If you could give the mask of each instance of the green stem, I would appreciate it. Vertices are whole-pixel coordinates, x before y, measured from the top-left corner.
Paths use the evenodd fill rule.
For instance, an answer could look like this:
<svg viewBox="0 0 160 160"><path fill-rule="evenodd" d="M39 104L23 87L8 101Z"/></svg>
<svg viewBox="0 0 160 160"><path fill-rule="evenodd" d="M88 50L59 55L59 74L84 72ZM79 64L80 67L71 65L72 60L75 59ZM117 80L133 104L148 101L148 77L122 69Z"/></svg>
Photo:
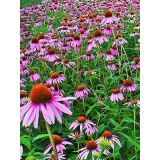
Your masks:
<svg viewBox="0 0 160 160"><path fill-rule="evenodd" d="M134 107L133 111L134 117L134 136L136 140L136 109ZM136 160L137 160L136 147L135 145L135 150Z"/></svg>
<svg viewBox="0 0 160 160"><path fill-rule="evenodd" d="M79 141L77 139L77 141L78 153L79 155Z"/></svg>
<svg viewBox="0 0 160 160"><path fill-rule="evenodd" d="M51 132L50 127L46 121L45 122L46 127L50 140L50 141L52 145L53 150L55 155L55 160L59 160L58 159L56 147L54 141L52 137L52 133Z"/></svg>
<svg viewBox="0 0 160 160"><path fill-rule="evenodd" d="M83 107L84 113L86 113L84 105L84 99L82 99L83 103Z"/></svg>

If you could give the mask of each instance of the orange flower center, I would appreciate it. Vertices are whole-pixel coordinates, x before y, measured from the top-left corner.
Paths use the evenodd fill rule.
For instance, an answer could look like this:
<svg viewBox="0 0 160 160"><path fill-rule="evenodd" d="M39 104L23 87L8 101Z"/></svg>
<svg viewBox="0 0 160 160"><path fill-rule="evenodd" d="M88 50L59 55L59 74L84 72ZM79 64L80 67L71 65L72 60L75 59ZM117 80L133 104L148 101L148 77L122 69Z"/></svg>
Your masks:
<svg viewBox="0 0 160 160"><path fill-rule="evenodd" d="M115 36L115 39L117 39L121 37L121 34L117 33Z"/></svg>
<svg viewBox="0 0 160 160"><path fill-rule="evenodd" d="M63 62L67 64L69 61L68 59L63 59Z"/></svg>
<svg viewBox="0 0 160 160"><path fill-rule="evenodd" d="M56 72L52 72L51 74L51 78L54 79L59 77L59 73Z"/></svg>
<svg viewBox="0 0 160 160"><path fill-rule="evenodd" d="M80 123L84 123L86 121L86 117L84 116L79 116L77 119L78 122Z"/></svg>
<svg viewBox="0 0 160 160"><path fill-rule="evenodd" d="M98 30L98 29L94 31L94 36L97 37L103 36L102 35L102 34L101 30Z"/></svg>
<svg viewBox="0 0 160 160"><path fill-rule="evenodd" d="M69 19L66 17L62 20L67 21Z"/></svg>
<svg viewBox="0 0 160 160"><path fill-rule="evenodd" d="M110 61L106 63L109 65L112 65L114 63Z"/></svg>
<svg viewBox="0 0 160 160"><path fill-rule="evenodd" d="M87 56L91 56L91 53L87 52L89 53L86 53Z"/></svg>
<svg viewBox="0 0 160 160"><path fill-rule="evenodd" d="M80 40L80 39L79 35L74 35L73 39L74 37L74 40Z"/></svg>
<svg viewBox="0 0 160 160"><path fill-rule="evenodd" d="M39 39L37 38L33 38L31 39L32 43L38 43Z"/></svg>
<svg viewBox="0 0 160 160"><path fill-rule="evenodd" d="M62 142L62 138L60 136L56 135L52 136L53 139L55 144L56 144L56 145L61 143Z"/></svg>
<svg viewBox="0 0 160 160"><path fill-rule="evenodd" d="M33 86L30 92L30 98L33 103L45 103L51 100L52 95L50 89L45 86L42 84L37 84Z"/></svg>
<svg viewBox="0 0 160 160"><path fill-rule="evenodd" d="M117 89L113 89L112 92L112 93L116 94L120 93L120 89L116 88Z"/></svg>
<svg viewBox="0 0 160 160"><path fill-rule="evenodd" d="M22 90L20 92L20 98L22 98L26 96L26 92Z"/></svg>
<svg viewBox="0 0 160 160"><path fill-rule="evenodd" d="M76 135L75 133L75 138L79 138L80 136L81 135L77 133Z"/></svg>
<svg viewBox="0 0 160 160"><path fill-rule="evenodd" d="M52 39L58 39L60 37L57 35L52 35Z"/></svg>
<svg viewBox="0 0 160 160"><path fill-rule="evenodd" d="M113 49L117 49L116 45L115 45L111 48Z"/></svg>
<svg viewBox="0 0 160 160"><path fill-rule="evenodd" d="M131 103L132 105L137 104L137 100L132 100Z"/></svg>
<svg viewBox="0 0 160 160"><path fill-rule="evenodd" d="M30 75L35 73L34 70L31 70L29 71Z"/></svg>
<svg viewBox="0 0 160 160"><path fill-rule="evenodd" d="M88 150L92 150L96 149L98 145L97 144L95 141L91 140L89 140L86 144L87 151Z"/></svg>
<svg viewBox="0 0 160 160"><path fill-rule="evenodd" d="M123 85L126 86L131 86L132 85L132 81L128 79L126 79L125 81L124 79Z"/></svg>
<svg viewBox="0 0 160 160"><path fill-rule="evenodd" d="M92 70L88 70L86 73L89 75L92 74Z"/></svg>
<svg viewBox="0 0 160 160"><path fill-rule="evenodd" d="M112 132L110 131L104 131L102 135L104 137L108 138L108 139L112 138Z"/></svg>
<svg viewBox="0 0 160 160"><path fill-rule="evenodd" d="M132 60L134 60L136 64L138 64L140 60L140 58L138 57L136 57Z"/></svg>
<svg viewBox="0 0 160 160"><path fill-rule="evenodd" d="M53 152L53 154L51 154L51 158L54 159L56 158L56 156Z"/></svg>
<svg viewBox="0 0 160 160"><path fill-rule="evenodd" d="M44 33L40 33L38 36L38 39L44 39Z"/></svg>
<svg viewBox="0 0 160 160"><path fill-rule="evenodd" d="M97 22L101 22L103 20L100 18L96 18L95 22L96 21Z"/></svg>
<svg viewBox="0 0 160 160"><path fill-rule="evenodd" d="M107 50L106 54L110 55L111 53L111 51L109 50Z"/></svg>
<svg viewBox="0 0 160 160"><path fill-rule="evenodd" d="M110 26L106 26L107 31L108 30L111 30L111 27Z"/></svg>
<svg viewBox="0 0 160 160"><path fill-rule="evenodd" d="M105 17L112 17L112 12L110 10L106 10L104 14Z"/></svg>
<svg viewBox="0 0 160 160"><path fill-rule="evenodd" d="M49 48L48 50L48 54L53 55L51 54L55 54L55 52L53 48Z"/></svg>
<svg viewBox="0 0 160 160"><path fill-rule="evenodd" d="M85 20L85 18L80 18L79 22L84 22Z"/></svg>
<svg viewBox="0 0 160 160"><path fill-rule="evenodd" d="M77 91L81 91L85 89L86 88L82 85L80 85L77 87Z"/></svg>
<svg viewBox="0 0 160 160"><path fill-rule="evenodd" d="M27 58L28 57L24 56L23 55L22 60L27 60Z"/></svg>

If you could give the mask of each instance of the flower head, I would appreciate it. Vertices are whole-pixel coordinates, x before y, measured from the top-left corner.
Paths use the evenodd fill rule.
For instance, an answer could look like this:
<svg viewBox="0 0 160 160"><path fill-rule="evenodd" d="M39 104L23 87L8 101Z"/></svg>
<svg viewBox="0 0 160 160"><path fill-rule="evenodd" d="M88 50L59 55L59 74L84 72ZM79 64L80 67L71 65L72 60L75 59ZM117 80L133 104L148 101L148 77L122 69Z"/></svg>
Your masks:
<svg viewBox="0 0 160 160"><path fill-rule="evenodd" d="M103 24L101 25L105 25L113 22L112 12L110 10L106 10L104 13L104 17L101 23Z"/></svg>
<svg viewBox="0 0 160 160"><path fill-rule="evenodd" d="M75 98L78 98L83 99L87 97L88 97L88 93L90 90L86 88L82 85L78 85L77 88L77 89L74 94Z"/></svg>
<svg viewBox="0 0 160 160"><path fill-rule="evenodd" d="M110 100L114 102L116 101L120 101L124 99L124 97L120 90L120 89L117 88L112 90L112 95L110 96Z"/></svg>
<svg viewBox="0 0 160 160"><path fill-rule="evenodd" d="M92 159L94 159L94 154L100 151L99 147L97 143L97 142L94 141L94 140L89 140L86 144L86 146L78 151L82 151L81 152L78 156L77 159L82 160L86 160L90 152L92 156Z"/></svg>
<svg viewBox="0 0 160 160"><path fill-rule="evenodd" d="M110 144L114 151L114 143L117 143L121 148L122 146L119 140L119 137L115 135L113 135L111 131L107 130L106 130L102 133L102 137L106 139L110 142Z"/></svg>
<svg viewBox="0 0 160 160"><path fill-rule="evenodd" d="M137 87L137 85L136 84L132 84L134 83L129 79L127 79L123 81L123 87L122 85L121 89L123 92L126 91L135 91Z"/></svg>
<svg viewBox="0 0 160 160"><path fill-rule="evenodd" d="M45 82L48 84L52 84L63 83L61 82L65 81L64 75L60 73L56 72L52 72L50 75L51 78Z"/></svg>
<svg viewBox="0 0 160 160"><path fill-rule="evenodd" d="M66 114L70 115L73 113L68 109L70 105L70 104L68 100L71 99L75 99L72 97L64 97L57 94L51 92L51 90L42 84L37 84L33 86L30 92L30 97L31 101L24 106L23 105L20 109L20 113L22 124L23 126L27 127L31 125L31 123L33 123L35 128L38 128L39 113L42 112L43 117L48 124L54 124L55 122L55 116L59 122L62 123L62 113L66 113Z"/></svg>
<svg viewBox="0 0 160 160"><path fill-rule="evenodd" d="M65 140L65 139L58 135L53 135L55 136L52 136L54 142L57 150L57 152L59 152L63 154L63 150L65 150L65 148L66 150L65 145L71 145L72 143L68 141ZM46 148L46 151L45 149L44 154L46 154L51 150L52 146L50 143Z"/></svg>
<svg viewBox="0 0 160 160"><path fill-rule="evenodd" d="M84 132L82 131L84 130L87 135L90 134L94 134L97 130L98 132L96 125L97 124L94 124L91 120L87 119L85 115L80 115L77 119L76 121L72 122L72 123L69 128L74 130L78 127L80 127L80 133Z"/></svg>

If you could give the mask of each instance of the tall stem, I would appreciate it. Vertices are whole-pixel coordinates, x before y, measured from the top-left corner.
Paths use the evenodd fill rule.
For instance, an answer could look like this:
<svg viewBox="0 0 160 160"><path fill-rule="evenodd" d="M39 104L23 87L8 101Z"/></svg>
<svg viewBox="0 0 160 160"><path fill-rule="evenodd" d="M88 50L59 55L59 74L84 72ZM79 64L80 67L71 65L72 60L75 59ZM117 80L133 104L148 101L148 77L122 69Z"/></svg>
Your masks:
<svg viewBox="0 0 160 160"><path fill-rule="evenodd" d="M83 103L83 107L84 113L86 113L84 103L84 99L82 99Z"/></svg>
<svg viewBox="0 0 160 160"><path fill-rule="evenodd" d="M55 155L55 159L58 160L58 158L56 148L54 141L52 137L52 133L51 132L50 127L46 121L45 122L46 127L50 140L50 141L52 145L53 150Z"/></svg>
<svg viewBox="0 0 160 160"><path fill-rule="evenodd" d="M134 136L136 140L136 109L134 107L133 110L134 114L133 112L134 116ZM135 150L136 160L137 160L137 152L136 147L135 145Z"/></svg>

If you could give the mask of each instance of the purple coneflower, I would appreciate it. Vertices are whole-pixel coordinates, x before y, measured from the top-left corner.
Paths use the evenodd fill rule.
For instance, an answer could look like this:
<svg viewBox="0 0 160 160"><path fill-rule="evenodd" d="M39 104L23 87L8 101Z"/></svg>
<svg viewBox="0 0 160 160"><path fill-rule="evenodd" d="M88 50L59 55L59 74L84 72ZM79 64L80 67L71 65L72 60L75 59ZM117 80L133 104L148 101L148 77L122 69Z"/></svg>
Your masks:
<svg viewBox="0 0 160 160"><path fill-rule="evenodd" d="M86 54L82 56L82 58L89 61L90 60L94 60L95 56L89 52L87 53Z"/></svg>
<svg viewBox="0 0 160 160"><path fill-rule="evenodd" d="M131 68L138 69L140 68L140 58L139 57L135 57L133 60L134 62L135 63L131 65Z"/></svg>
<svg viewBox="0 0 160 160"><path fill-rule="evenodd" d="M63 82L64 80L65 82L64 74L61 74L57 72L52 72L51 74L51 78L45 82L48 84L57 84L58 82L58 84Z"/></svg>
<svg viewBox="0 0 160 160"><path fill-rule="evenodd" d="M114 102L116 101L120 101L124 99L124 97L120 90L121 89L115 88L117 89L113 89L112 92L111 97L110 95L110 100Z"/></svg>
<svg viewBox="0 0 160 160"><path fill-rule="evenodd" d="M54 152L51 153L53 154L49 154L44 160L55 160L56 156ZM57 153L58 159L59 160L61 160L66 159L64 154L62 153Z"/></svg>
<svg viewBox="0 0 160 160"><path fill-rule="evenodd" d="M118 51L116 45L113 45L111 49L110 50L112 54L112 55L117 56L118 55Z"/></svg>
<svg viewBox="0 0 160 160"><path fill-rule="evenodd" d="M107 50L106 55L106 59L107 61L110 60L114 59L114 55L112 54L111 50Z"/></svg>
<svg viewBox="0 0 160 160"><path fill-rule="evenodd" d="M98 47L97 46L92 36L89 36L88 39L86 51L89 52L93 49L92 48Z"/></svg>
<svg viewBox="0 0 160 160"><path fill-rule="evenodd" d="M125 105L129 107L130 106L134 106L134 107L138 106L139 108L140 104L140 101L135 99L133 100L131 100L131 101L124 104Z"/></svg>
<svg viewBox="0 0 160 160"><path fill-rule="evenodd" d="M78 151L78 152L82 152L78 155L77 159L82 160L86 160L89 154L90 152L92 156L92 160L94 160L94 154L101 151L100 150L100 149L98 144L96 144L98 143L93 140L89 140L86 144L86 146Z"/></svg>
<svg viewBox="0 0 160 160"><path fill-rule="evenodd" d="M116 69L116 67L114 63L110 61L108 62L107 63L107 68L110 70L115 71Z"/></svg>
<svg viewBox="0 0 160 160"><path fill-rule="evenodd" d="M110 100L114 102L118 101L116 102L123 100L124 98L124 97L119 88L115 88L117 89L113 89L112 92L111 97L110 95Z"/></svg>
<svg viewBox="0 0 160 160"><path fill-rule="evenodd" d="M105 18L103 18L102 23L101 21L102 25L106 25L106 24L114 22L113 21L112 12L110 10L106 10L104 14Z"/></svg>
<svg viewBox="0 0 160 160"><path fill-rule="evenodd" d="M75 50L79 50L80 46L81 46L81 42L80 37L79 35L74 35L73 38L73 42L72 40L71 45Z"/></svg>
<svg viewBox="0 0 160 160"><path fill-rule="evenodd" d="M115 40L113 44L114 45L119 45L117 46L124 44L128 43L127 42L122 36L121 34L117 33L115 36Z"/></svg>
<svg viewBox="0 0 160 160"><path fill-rule="evenodd" d="M119 137L115 135L113 135L111 131L105 130L102 135L102 137L106 138L110 143L111 146L114 151L114 142L117 143L121 148L122 146L120 142Z"/></svg>
<svg viewBox="0 0 160 160"><path fill-rule="evenodd" d="M81 138L81 134L80 134L76 132L77 133L71 133L68 137L72 139L77 139Z"/></svg>
<svg viewBox="0 0 160 160"><path fill-rule="evenodd" d="M78 84L77 89L74 94L75 98L78 98L83 99L88 97L88 92L90 91L87 87L86 89L83 85L79 85Z"/></svg>
<svg viewBox="0 0 160 160"><path fill-rule="evenodd" d="M29 62L28 58L26 57L28 56L23 56L21 59L21 64L25 67Z"/></svg>
<svg viewBox="0 0 160 160"><path fill-rule="evenodd" d="M67 100L74 99L73 97L63 97L56 94L53 94L50 89L46 87L42 84L37 84L33 86L30 92L30 97L31 101L26 104L27 105L21 107L20 110L20 115L22 123L23 126L27 127L31 125L31 123L33 123L35 128L38 128L39 112L42 112L43 116L43 117L47 122L50 125L55 123L55 116L59 122L62 123L62 114L63 112L69 115L72 115L72 113L68 108L69 101ZM67 106L65 105L67 102Z"/></svg>
<svg viewBox="0 0 160 160"><path fill-rule="evenodd" d="M107 42L108 40L108 38L107 37L103 35L101 30L96 29L94 32L94 40L99 43L102 44L103 42Z"/></svg>
<svg viewBox="0 0 160 160"><path fill-rule="evenodd" d="M39 42L39 39L35 37L36 38L32 38L29 44L30 44L30 50L33 51L40 50L41 46Z"/></svg>
<svg viewBox="0 0 160 160"><path fill-rule="evenodd" d="M20 104L22 104L23 105L26 99L26 91L22 90L20 92Z"/></svg>
<svg viewBox="0 0 160 160"><path fill-rule="evenodd" d="M133 30L131 34L130 33L130 37L134 37L140 35L140 33L134 30Z"/></svg>
<svg viewBox="0 0 160 160"><path fill-rule="evenodd" d="M84 75L87 76L92 75L97 73L92 70L88 70L84 72Z"/></svg>
<svg viewBox="0 0 160 160"><path fill-rule="evenodd" d="M103 30L103 34L110 35L108 36L112 35L112 30L110 26L105 26L107 27Z"/></svg>
<svg viewBox="0 0 160 160"><path fill-rule="evenodd" d="M56 54L54 49L53 48L49 48L46 56L46 60L49 62L53 62L57 60L58 58L59 60L59 56Z"/></svg>
<svg viewBox="0 0 160 160"><path fill-rule="evenodd" d="M25 84L24 84L26 81L26 79L22 78L20 78L20 85L21 87L25 87Z"/></svg>
<svg viewBox="0 0 160 160"><path fill-rule="evenodd" d="M63 60L64 65L68 68L72 68L76 63L75 62L71 62L67 59L66 58L64 59Z"/></svg>
<svg viewBox="0 0 160 160"><path fill-rule="evenodd" d="M65 147L65 145L71 144L69 145L73 144L72 143L68 141L67 141L59 136L60 135L56 135L52 136L52 137L56 146L56 147L57 152L63 153L63 150L67 149ZM44 154L47 154L52 148L52 144L50 144L46 147L46 151L45 149Z"/></svg>
<svg viewBox="0 0 160 160"><path fill-rule="evenodd" d="M29 74L28 68L27 70L26 67L24 67L21 63L20 68L20 74L25 75Z"/></svg>
<svg viewBox="0 0 160 160"><path fill-rule="evenodd" d="M30 76L30 80L31 82L34 81L35 81L35 82L40 80L40 76L37 72L36 74L34 70L30 70L29 72Z"/></svg>
<svg viewBox="0 0 160 160"><path fill-rule="evenodd" d="M123 81L123 85L120 89L124 92L125 91L135 91L137 87L137 85L132 83L132 81L128 79L127 79Z"/></svg>
<svg viewBox="0 0 160 160"><path fill-rule="evenodd" d="M84 130L87 135L90 134L94 134L97 130L96 124L95 124L90 120L85 118L87 117L84 115L80 115L77 119L76 121L72 122L72 123L69 128L74 130L78 127L80 127L80 133L84 132L82 131Z"/></svg>

